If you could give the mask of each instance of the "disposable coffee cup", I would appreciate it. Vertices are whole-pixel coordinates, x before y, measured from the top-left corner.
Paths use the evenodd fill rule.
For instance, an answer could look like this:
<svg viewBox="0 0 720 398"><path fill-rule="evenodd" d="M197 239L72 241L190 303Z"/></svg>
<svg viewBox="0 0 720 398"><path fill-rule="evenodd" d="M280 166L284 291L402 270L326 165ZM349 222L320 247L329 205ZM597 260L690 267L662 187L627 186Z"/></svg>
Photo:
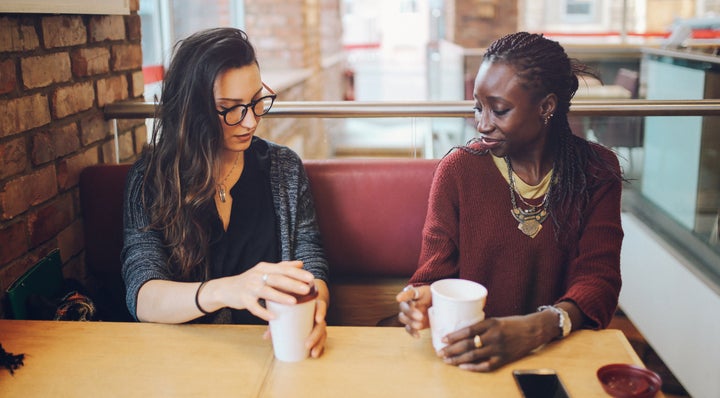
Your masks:
<svg viewBox="0 0 720 398"><path fill-rule="evenodd" d="M484 308L487 296L487 289L482 285L472 281L461 279L442 279L431 284L432 305L428 310L433 346L436 351L443 348L447 345L441 341L444 336L460 329L471 325L484 319Z"/></svg>
<svg viewBox="0 0 720 398"><path fill-rule="evenodd" d="M297 297L297 302L294 304L284 304L270 301L266 301L266 308L276 316L269 321L274 355L278 360L286 362L296 362L301 361L308 357L309 353L309 349L304 345L313 328L317 294L317 290L313 287L312 291L308 295Z"/></svg>

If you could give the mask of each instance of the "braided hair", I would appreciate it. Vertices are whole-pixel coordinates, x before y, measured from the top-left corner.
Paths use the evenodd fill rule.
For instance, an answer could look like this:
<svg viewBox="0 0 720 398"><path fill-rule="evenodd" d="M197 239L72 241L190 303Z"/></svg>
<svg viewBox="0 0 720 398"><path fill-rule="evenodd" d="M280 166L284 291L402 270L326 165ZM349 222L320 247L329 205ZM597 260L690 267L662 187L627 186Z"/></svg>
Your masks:
<svg viewBox="0 0 720 398"><path fill-rule="evenodd" d="M568 113L570 109L571 101L579 86L578 76L587 75L598 78L591 68L568 56L563 48L558 42L547 39L540 34L517 32L505 36L492 43L483 56L483 62L503 62L512 66L534 99L538 100L553 92L557 98L557 104L549 125L548 143L554 150L554 172L558 179L552 190L552 196L549 201L556 239L563 246L567 247L578 238L584 222L582 215L595 188L609 181L623 181L622 177L614 164L601 157L597 151L599 144L592 143L573 134L568 121ZM462 148L473 152L468 145Z"/></svg>

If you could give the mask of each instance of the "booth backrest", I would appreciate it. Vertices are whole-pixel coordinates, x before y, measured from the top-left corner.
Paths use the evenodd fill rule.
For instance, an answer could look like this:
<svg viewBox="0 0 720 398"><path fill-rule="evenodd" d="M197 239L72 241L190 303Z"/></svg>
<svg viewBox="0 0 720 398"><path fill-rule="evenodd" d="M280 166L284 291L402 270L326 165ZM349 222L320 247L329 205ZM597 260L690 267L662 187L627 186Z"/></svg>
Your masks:
<svg viewBox="0 0 720 398"><path fill-rule="evenodd" d="M122 213L124 190L127 175L131 164L99 164L82 169L79 180L80 201L84 224L85 246L85 261L89 276L98 284L90 289L101 301L105 310L100 316L112 320L129 320L130 316L125 305L125 290L121 275L120 253L123 245L123 217Z"/></svg>
<svg viewBox="0 0 720 398"><path fill-rule="evenodd" d="M416 270L429 191L437 160L407 159L336 159L330 160L309 160L304 162L316 204L318 220L331 272L331 309L328 319L328 324L362 325L374 324L383 317L397 311L393 296ZM124 305L124 289L120 272L120 253L123 243L122 205L125 182L130 164L116 165L93 165L83 170L80 177L80 197L85 229L86 263L90 275L98 281L100 290L109 296L103 299L113 308L112 320L124 320L129 316Z"/></svg>
<svg viewBox="0 0 720 398"><path fill-rule="evenodd" d="M333 277L341 278L366 277L409 277L416 270L430 186L437 160L395 160L346 160L306 161L305 166L310 181L325 249L330 264Z"/></svg>

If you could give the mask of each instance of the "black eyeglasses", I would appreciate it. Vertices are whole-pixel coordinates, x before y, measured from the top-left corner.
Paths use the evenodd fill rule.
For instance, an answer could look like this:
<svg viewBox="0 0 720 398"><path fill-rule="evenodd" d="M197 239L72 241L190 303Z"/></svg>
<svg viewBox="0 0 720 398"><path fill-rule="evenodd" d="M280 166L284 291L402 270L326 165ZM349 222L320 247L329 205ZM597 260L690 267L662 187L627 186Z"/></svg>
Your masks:
<svg viewBox="0 0 720 398"><path fill-rule="evenodd" d="M268 113L272 106L277 96L274 91L263 82L262 85L270 94L254 100L247 104L239 104L223 110L216 112L223 117L225 123L230 126L234 126L241 123L247 113L248 109L251 109L255 117L261 117Z"/></svg>

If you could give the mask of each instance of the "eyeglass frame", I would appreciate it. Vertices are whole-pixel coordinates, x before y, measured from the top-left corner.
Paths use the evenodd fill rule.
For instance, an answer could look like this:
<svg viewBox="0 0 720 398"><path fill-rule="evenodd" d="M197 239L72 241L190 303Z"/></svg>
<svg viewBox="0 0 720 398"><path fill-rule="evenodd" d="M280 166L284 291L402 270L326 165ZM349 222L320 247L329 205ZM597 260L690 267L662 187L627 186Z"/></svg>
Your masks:
<svg viewBox="0 0 720 398"><path fill-rule="evenodd" d="M225 124L229 126L235 126L241 123L248 114L248 109L251 109L254 116L257 117L261 117L265 115L269 112L273 105L277 95L266 83L262 82L262 86L270 93L246 104L238 104L226 109L222 111L215 111L220 115L221 115ZM241 116L237 123L232 124L227 122L227 114L240 107L244 108ZM261 114L259 116L255 111L255 106L261 101L268 99L269 97L271 100L270 106Z"/></svg>

